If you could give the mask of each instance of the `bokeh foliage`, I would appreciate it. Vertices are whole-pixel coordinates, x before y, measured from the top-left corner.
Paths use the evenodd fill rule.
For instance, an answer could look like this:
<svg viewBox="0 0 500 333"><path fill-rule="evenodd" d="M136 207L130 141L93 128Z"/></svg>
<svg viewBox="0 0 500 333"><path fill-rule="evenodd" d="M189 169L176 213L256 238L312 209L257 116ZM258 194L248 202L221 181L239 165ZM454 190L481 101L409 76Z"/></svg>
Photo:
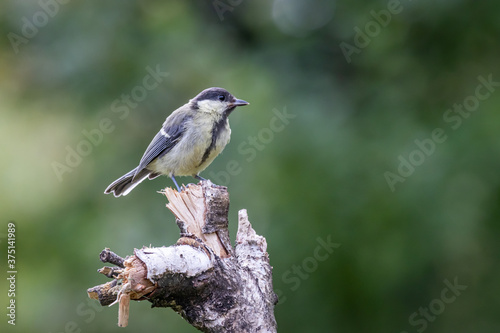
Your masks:
<svg viewBox="0 0 500 333"><path fill-rule="evenodd" d="M252 104L231 114L232 141L225 151L202 175L227 184L231 195L231 229L234 237L238 209L247 208L255 230L267 238L275 285L283 301L275 309L280 332L481 332L499 332L500 284L499 200L500 192L500 86L490 93L454 130L443 118L446 112L475 94L479 76L499 82L500 3L468 0L430 1L402 1L385 26L373 23L370 40L347 60L340 46L342 42L355 46L356 28L364 32L369 22L377 22L372 13L388 9L388 1L275 0L271 1L146 1L71 2L10 0L0 3L0 136L3 151L0 165L2 226L13 220L17 225L17 325L8 331L57 332L196 331L170 309L149 309L149 302L132 303L129 328L116 328L117 308L95 308L87 301L86 288L106 281L95 272L101 265L97 255L105 246L124 256L144 245L172 245L179 234L172 215L164 207L165 199L154 192L172 183L166 177L143 183L126 197L117 199L102 193L107 184L136 166L144 150L168 113L208 86L220 86ZM387 171L397 174L401 161L419 149L414 140L427 142L436 128L442 128L447 136L403 181L395 184L392 191L384 175ZM87 139L82 132L95 130L106 117L114 126L71 171L57 177L52 163L64 163L68 152ZM112 104L143 84L147 66L169 72L163 81L121 119ZM442 291L456 277L467 289L426 324L411 324L408 317L440 299ZM36 33L14 48L8 34L22 36L26 20L40 23ZM316 257L319 239L340 244L324 261ZM7 304L4 264L1 278L2 304ZM273 118L286 112L295 117L281 123ZM223 171L234 173L228 178L219 173ZM2 237L2 264L5 242Z"/></svg>

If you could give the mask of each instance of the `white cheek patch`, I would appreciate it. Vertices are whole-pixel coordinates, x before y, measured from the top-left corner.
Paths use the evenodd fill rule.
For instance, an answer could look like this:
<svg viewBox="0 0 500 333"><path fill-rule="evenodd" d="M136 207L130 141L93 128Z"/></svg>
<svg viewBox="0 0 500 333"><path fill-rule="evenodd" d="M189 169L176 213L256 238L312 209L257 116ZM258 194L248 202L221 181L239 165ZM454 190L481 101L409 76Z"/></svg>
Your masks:
<svg viewBox="0 0 500 333"><path fill-rule="evenodd" d="M200 111L204 112L213 113L213 112L222 113L226 108L226 103L221 102L216 100L203 100L198 102L198 106Z"/></svg>

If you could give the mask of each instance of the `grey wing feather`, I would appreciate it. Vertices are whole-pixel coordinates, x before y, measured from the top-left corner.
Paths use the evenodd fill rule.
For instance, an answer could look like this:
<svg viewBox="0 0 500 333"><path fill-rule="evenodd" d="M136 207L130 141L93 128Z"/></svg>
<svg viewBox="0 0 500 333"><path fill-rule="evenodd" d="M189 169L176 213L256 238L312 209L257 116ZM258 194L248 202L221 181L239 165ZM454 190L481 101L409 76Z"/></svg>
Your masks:
<svg viewBox="0 0 500 333"><path fill-rule="evenodd" d="M150 163L156 158L168 152L175 146L182 136L185 130L185 121L187 116L175 112L170 116L169 116L163 125L162 129L167 133L169 137L164 136L161 131L157 133L149 145L141 159L139 166L137 167L135 175L138 175Z"/></svg>

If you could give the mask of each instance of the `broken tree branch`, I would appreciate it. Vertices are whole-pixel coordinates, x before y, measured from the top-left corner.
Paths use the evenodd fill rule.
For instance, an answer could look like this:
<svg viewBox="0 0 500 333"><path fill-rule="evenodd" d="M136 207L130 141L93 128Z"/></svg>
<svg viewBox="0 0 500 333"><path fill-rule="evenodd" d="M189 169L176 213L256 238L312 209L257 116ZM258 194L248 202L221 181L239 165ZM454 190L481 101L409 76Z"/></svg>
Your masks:
<svg viewBox="0 0 500 333"><path fill-rule="evenodd" d="M88 290L89 297L98 300L102 306L119 303L119 326L127 326L130 300L139 300L146 299L151 302L153 307L170 307L182 316L193 326L204 332L276 332L276 322L274 316L274 306L277 302L277 297L272 288L272 269L269 263L266 239L256 234L249 221L246 210L240 210L235 250L231 245L228 229L229 196L226 187L217 186L208 181L204 181L196 185L191 185L181 192L167 188L164 193L170 202L166 205L176 216L181 235L176 244L168 247L135 249L133 255L124 260L106 248L100 255L102 262L109 262L124 268L115 268L105 267L99 271L115 280Z"/></svg>

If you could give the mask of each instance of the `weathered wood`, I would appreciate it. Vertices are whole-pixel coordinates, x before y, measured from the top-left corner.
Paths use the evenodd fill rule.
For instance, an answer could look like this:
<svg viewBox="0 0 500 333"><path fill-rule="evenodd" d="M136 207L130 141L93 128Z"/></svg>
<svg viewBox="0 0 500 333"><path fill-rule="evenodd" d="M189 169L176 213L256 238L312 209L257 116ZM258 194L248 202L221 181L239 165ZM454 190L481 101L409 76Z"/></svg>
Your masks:
<svg viewBox="0 0 500 333"><path fill-rule="evenodd" d="M88 289L89 297L100 300L101 305L109 305L111 300L119 303L119 326L126 326L128 322L129 300L148 299L154 307L171 307L195 327L204 332L276 332L276 322L274 316L274 307L277 302L277 297L272 288L272 269L269 263L266 239L256 234L249 221L246 210L239 211L239 222L235 250L231 246L228 229L229 196L226 188L206 181L196 185L191 185L181 192L168 189L164 192L170 202L166 205L175 215L182 234L176 244L168 247L136 249L133 255L123 261L124 270L112 270L108 269L102 273L116 278L114 286L110 283Z"/></svg>

